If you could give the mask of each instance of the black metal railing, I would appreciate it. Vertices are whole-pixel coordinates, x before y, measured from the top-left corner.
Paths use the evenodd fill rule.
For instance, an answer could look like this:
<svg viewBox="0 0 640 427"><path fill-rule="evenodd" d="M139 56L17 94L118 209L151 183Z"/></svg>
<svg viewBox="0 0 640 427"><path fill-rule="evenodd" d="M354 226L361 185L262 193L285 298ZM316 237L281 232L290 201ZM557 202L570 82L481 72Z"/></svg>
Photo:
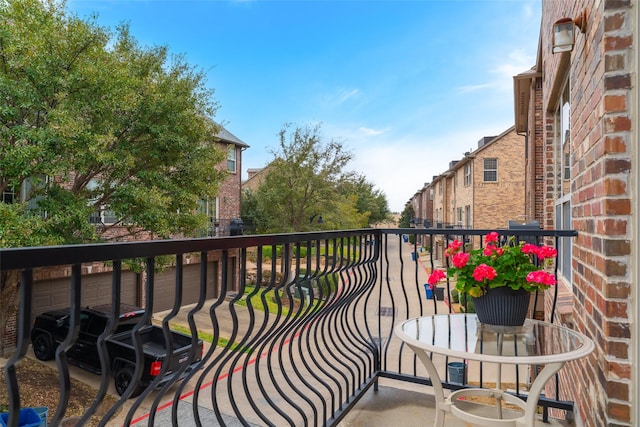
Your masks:
<svg viewBox="0 0 640 427"><path fill-rule="evenodd" d="M376 229L141 242L10 249L0 249L1 272L20 271L20 307L18 312L15 351L5 365L4 376L8 394L9 426L16 426L24 399L17 376L18 363L30 354L32 320L44 308L33 305L43 269L69 269L70 275L55 286L67 288L71 322L68 336L55 352L61 392L58 405L52 412L50 425L59 425L69 413L67 408L71 386L67 352L77 342L80 310L87 304L87 266L101 265L111 277L111 287L103 298L115 308L123 301L123 276L131 268L141 279L136 301L148 311L142 322L154 322L166 330L180 328L190 334L194 345L198 335L208 343L199 366L182 381L173 380L156 390L160 377L134 399L121 398L97 421L97 425L207 425L214 421L222 425L237 421L244 425L336 425L371 387L376 387L380 377L430 385L430 380L416 361L415 355L392 334L396 323L412 316L451 311L451 284L445 284L445 299L426 299L424 285L428 271L445 262L438 248L455 238L478 240L490 230L412 229ZM105 343L118 326L113 321L98 339L102 376L97 376L94 403L84 410L80 424L90 421L112 387L111 362ZM561 250L560 240L577 235L574 231L524 230L498 230L502 233L546 240ZM173 307L156 313L160 298L160 275L166 276L168 268L175 278L170 284ZM559 399L560 393L540 400L541 406L572 410L572 403ZM443 386L454 389L467 385L450 382L445 367ZM196 265L196 274L187 275L186 270ZM135 342L140 328L132 329L132 338ZM197 361L201 355L191 353L189 361Z"/></svg>

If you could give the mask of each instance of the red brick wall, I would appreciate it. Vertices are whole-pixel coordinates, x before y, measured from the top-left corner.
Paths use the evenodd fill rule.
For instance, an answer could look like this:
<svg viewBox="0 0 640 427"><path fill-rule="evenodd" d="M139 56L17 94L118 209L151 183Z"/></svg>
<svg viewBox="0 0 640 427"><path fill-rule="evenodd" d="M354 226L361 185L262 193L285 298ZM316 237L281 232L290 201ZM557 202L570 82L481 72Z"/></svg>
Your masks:
<svg viewBox="0 0 640 427"><path fill-rule="evenodd" d="M241 187L242 149L236 145L236 172L230 172L228 177L220 186L218 194L219 200L219 213L218 217L222 219L240 218L240 209ZM226 159L223 166L226 170Z"/></svg>
<svg viewBox="0 0 640 427"><path fill-rule="evenodd" d="M540 224L544 224L544 200L545 182L544 163L540 160L544 158L544 128L542 120L543 115L542 100L542 80L538 78L534 80L531 93L528 118L529 128L527 146L526 171L527 178L526 189L525 216L527 220L537 220Z"/></svg>
<svg viewBox="0 0 640 427"><path fill-rule="evenodd" d="M632 192L630 178L633 145L632 98L631 77L634 65L632 56L633 30L632 1L626 0L543 0L542 24L541 28L543 76L543 117L541 122L544 127L544 171L549 178L545 183L544 227L554 226L554 197L551 177L553 170L553 113L557 96L558 82L564 79L568 70L571 87L571 184L572 225L580 234L574 241L572 259L573 327L591 337L597 346L591 357L567 365L560 374L561 387L571 394L565 397L576 402L575 415L579 425L591 426L618 425L637 425L638 421L631 418L634 401L632 389L631 290L631 204ZM563 17L577 17L585 8L588 13L586 33L577 33L574 51L565 55L551 53L552 23Z"/></svg>

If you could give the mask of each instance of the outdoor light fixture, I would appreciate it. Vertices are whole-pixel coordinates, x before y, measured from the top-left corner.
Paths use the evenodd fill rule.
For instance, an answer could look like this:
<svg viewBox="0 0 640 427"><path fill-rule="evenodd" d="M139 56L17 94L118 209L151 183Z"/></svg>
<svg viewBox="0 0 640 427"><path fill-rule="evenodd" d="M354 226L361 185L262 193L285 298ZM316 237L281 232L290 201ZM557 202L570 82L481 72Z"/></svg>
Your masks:
<svg viewBox="0 0 640 427"><path fill-rule="evenodd" d="M552 53L568 52L572 51L575 43L575 27L578 27L583 34L586 30L586 24L587 14L586 9L575 19L567 18L563 18L557 21L553 25L553 46Z"/></svg>

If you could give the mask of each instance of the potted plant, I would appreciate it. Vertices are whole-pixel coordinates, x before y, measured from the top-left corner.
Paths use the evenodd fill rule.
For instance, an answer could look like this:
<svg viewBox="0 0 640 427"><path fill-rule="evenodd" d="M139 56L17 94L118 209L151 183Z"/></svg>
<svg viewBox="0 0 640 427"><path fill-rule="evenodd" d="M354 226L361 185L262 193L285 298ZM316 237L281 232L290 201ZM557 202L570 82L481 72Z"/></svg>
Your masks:
<svg viewBox="0 0 640 427"><path fill-rule="evenodd" d="M485 235L485 247L467 252L463 251L463 243L456 239L447 247L445 254L449 259L449 267L446 274L441 270L433 270L427 282L433 286L439 281L449 276L456 279L455 289L471 297L479 320L484 323L512 326L522 325L527 313L531 293L540 290L544 290L556 284L555 276L544 269L557 255L556 249L546 245L539 246L527 243L517 243L514 237L510 237L504 245L499 245L500 236L496 231Z"/></svg>

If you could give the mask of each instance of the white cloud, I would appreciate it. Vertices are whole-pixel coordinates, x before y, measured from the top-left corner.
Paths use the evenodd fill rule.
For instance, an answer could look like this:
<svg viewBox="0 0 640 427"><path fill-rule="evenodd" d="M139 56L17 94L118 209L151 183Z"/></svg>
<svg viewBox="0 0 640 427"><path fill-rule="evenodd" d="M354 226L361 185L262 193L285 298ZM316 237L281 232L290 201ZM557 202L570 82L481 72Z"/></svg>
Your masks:
<svg viewBox="0 0 640 427"><path fill-rule="evenodd" d="M358 129L360 133L366 136L376 136L381 135L388 132L391 128L381 129L374 129L366 127L361 127Z"/></svg>
<svg viewBox="0 0 640 427"><path fill-rule="evenodd" d="M323 102L326 107L334 108L350 100L359 96L361 92L356 87L351 89L341 89L331 94L324 97Z"/></svg>
<svg viewBox="0 0 640 427"><path fill-rule="evenodd" d="M459 93L464 94L478 91L486 89L490 89L495 87L495 83L487 83L483 84L471 85L461 86L459 87L455 90Z"/></svg>
<svg viewBox="0 0 640 427"><path fill-rule="evenodd" d="M531 68L535 63L535 57L527 54L522 49L517 49L509 53L508 57L509 61L504 63L500 64L492 70L492 72L502 77L513 77L513 76Z"/></svg>
<svg viewBox="0 0 640 427"><path fill-rule="evenodd" d="M507 56L507 61L497 64L488 72L496 78L486 83L482 83L471 85L460 86L455 90L460 94L465 94L490 89L488 90L513 91L513 76L529 69L535 64L535 57L531 55L527 55L522 49L517 49L510 52Z"/></svg>

